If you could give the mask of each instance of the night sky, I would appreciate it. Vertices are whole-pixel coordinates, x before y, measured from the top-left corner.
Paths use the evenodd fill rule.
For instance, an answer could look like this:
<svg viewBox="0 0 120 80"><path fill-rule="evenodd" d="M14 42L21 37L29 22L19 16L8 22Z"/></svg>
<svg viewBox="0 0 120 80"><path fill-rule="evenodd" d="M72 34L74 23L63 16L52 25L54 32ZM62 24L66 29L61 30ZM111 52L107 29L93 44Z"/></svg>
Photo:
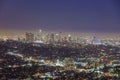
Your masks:
<svg viewBox="0 0 120 80"><path fill-rule="evenodd" d="M17 30L21 31L30 30L36 30L41 29L51 31L55 31L80 32L119 32L120 30L120 0L0 0L0 31L5 30Z"/></svg>

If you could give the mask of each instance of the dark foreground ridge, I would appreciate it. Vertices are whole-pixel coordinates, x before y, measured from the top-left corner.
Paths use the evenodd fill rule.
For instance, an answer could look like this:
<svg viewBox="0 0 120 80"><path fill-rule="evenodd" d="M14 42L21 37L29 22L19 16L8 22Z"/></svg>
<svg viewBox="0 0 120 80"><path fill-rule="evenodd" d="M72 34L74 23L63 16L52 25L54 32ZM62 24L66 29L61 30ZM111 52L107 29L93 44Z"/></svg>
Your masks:
<svg viewBox="0 0 120 80"><path fill-rule="evenodd" d="M6 40L8 41L0 41L0 80L119 80L120 78L120 55L119 50L120 50L119 46L101 45L95 45L91 44L85 45L81 44L63 43L57 45L55 44L44 44L28 43L10 40Z"/></svg>

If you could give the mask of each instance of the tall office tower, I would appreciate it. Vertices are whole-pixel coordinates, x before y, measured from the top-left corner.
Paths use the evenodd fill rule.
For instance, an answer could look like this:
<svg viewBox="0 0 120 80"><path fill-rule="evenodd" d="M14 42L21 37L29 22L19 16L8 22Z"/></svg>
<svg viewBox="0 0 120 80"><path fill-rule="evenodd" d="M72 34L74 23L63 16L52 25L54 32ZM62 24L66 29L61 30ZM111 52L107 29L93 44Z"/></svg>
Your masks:
<svg viewBox="0 0 120 80"><path fill-rule="evenodd" d="M34 34L32 33L27 33L26 31L26 41L30 42L34 41Z"/></svg>
<svg viewBox="0 0 120 80"><path fill-rule="evenodd" d="M46 36L46 42L48 43L50 40L50 35L48 33Z"/></svg>
<svg viewBox="0 0 120 80"><path fill-rule="evenodd" d="M77 44L77 37L78 39L77 34L75 31L73 39L74 38L73 40L75 44L76 42Z"/></svg>
<svg viewBox="0 0 120 80"><path fill-rule="evenodd" d="M42 30L41 29L39 30L38 39L41 40L42 40Z"/></svg>
<svg viewBox="0 0 120 80"><path fill-rule="evenodd" d="M92 42L90 43L94 44L96 40L96 36L93 36L92 38Z"/></svg>
<svg viewBox="0 0 120 80"><path fill-rule="evenodd" d="M55 34L51 33L50 38L50 42L54 42L55 40L54 39L54 35Z"/></svg>
<svg viewBox="0 0 120 80"><path fill-rule="evenodd" d="M76 43L80 43L80 38L77 37L77 39Z"/></svg>
<svg viewBox="0 0 120 80"><path fill-rule="evenodd" d="M58 42L59 38L59 34L55 34L55 38L54 36L56 42Z"/></svg>
<svg viewBox="0 0 120 80"><path fill-rule="evenodd" d="M68 38L68 42L71 42L71 35L69 33Z"/></svg>
<svg viewBox="0 0 120 80"><path fill-rule="evenodd" d="M59 37L58 42L61 42L62 40L62 35L61 37L62 32L59 32Z"/></svg>

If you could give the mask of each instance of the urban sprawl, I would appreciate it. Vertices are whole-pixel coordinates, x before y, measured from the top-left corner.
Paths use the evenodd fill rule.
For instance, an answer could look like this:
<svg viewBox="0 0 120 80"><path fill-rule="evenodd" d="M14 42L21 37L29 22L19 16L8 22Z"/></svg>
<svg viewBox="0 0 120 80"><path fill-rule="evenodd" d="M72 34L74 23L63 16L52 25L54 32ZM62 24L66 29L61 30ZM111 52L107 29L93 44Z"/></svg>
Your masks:
<svg viewBox="0 0 120 80"><path fill-rule="evenodd" d="M51 33L45 34L41 29L38 33L34 34L30 32L26 32L24 36L24 38L19 37L15 39L11 38L0 39L0 80L120 80L120 40L108 39L98 39L97 36L93 36L89 38L79 37L75 35L67 34L63 34L62 32L56 33Z"/></svg>

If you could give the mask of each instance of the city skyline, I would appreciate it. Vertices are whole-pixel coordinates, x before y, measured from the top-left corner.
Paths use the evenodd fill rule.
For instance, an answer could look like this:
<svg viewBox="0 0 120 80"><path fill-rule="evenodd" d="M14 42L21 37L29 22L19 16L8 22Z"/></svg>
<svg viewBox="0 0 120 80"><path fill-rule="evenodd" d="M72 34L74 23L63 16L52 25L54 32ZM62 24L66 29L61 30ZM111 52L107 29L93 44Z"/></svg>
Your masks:
<svg viewBox="0 0 120 80"><path fill-rule="evenodd" d="M119 5L120 1L116 0L117 1L109 0L97 0L99 1L94 0L88 1L90 0L84 0L76 1L78 0L62 1L58 1L52 0L54 1L44 0L46 1L40 0L42 1L36 0L25 0L27 1L21 0L13 0L9 1L5 0L1 0L0 3L0 31L3 32L10 32L14 31L15 32L19 31L23 32L28 31L34 31L38 29L42 29L47 31L51 31L60 32L58 31L67 32L81 32L102 33L119 33L120 27L120 16L119 14L120 10Z"/></svg>

